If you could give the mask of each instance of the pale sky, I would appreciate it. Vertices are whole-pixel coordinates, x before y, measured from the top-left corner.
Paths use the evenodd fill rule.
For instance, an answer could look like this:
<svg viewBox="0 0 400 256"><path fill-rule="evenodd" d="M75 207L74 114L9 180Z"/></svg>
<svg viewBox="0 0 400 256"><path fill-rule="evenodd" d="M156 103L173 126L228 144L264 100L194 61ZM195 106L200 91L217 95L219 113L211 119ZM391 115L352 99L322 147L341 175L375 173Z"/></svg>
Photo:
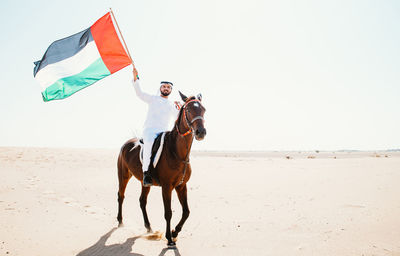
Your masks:
<svg viewBox="0 0 400 256"><path fill-rule="evenodd" d="M194 143L193 150L330 150L349 149L370 150L400 148L400 1L268 1L264 0L230 1L206 0L200 1L180 0L158 1L108 1L104 0L88 1L6 1L1 2L0 28L2 33L0 41L2 55L0 92L0 146L118 148L136 133L140 135L146 112L146 105L137 98L131 83L131 67L126 68L61 101L42 102L39 84L33 78L33 62L40 59L53 41L72 35L89 27L112 7L140 75L142 88L149 93L156 93L160 80L171 80L176 88L187 94L203 93L203 103L207 110L205 115L207 135L204 141Z"/></svg>

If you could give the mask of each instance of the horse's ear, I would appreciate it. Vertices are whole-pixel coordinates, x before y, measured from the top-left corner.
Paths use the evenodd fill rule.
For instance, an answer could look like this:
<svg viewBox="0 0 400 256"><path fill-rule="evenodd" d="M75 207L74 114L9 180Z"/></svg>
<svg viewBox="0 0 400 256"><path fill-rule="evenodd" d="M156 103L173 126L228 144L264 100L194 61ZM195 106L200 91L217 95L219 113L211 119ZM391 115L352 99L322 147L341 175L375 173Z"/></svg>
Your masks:
<svg viewBox="0 0 400 256"><path fill-rule="evenodd" d="M202 94L200 92L197 96L197 98L200 102L202 99Z"/></svg>
<svg viewBox="0 0 400 256"><path fill-rule="evenodd" d="M186 102L188 98L186 97L188 96L186 96L179 91L179 93L183 101Z"/></svg>

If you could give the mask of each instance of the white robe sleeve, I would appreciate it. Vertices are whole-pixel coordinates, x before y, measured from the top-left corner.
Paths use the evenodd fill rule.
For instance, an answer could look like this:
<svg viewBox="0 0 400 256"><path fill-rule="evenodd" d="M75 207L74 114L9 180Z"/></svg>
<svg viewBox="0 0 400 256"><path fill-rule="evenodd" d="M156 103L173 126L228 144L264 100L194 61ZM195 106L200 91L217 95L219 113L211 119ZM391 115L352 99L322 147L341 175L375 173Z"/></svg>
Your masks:
<svg viewBox="0 0 400 256"><path fill-rule="evenodd" d="M152 95L146 93L142 91L141 87L140 89L139 79L135 80L137 81L132 80L133 85L137 96L142 100L147 103L150 103L152 98Z"/></svg>

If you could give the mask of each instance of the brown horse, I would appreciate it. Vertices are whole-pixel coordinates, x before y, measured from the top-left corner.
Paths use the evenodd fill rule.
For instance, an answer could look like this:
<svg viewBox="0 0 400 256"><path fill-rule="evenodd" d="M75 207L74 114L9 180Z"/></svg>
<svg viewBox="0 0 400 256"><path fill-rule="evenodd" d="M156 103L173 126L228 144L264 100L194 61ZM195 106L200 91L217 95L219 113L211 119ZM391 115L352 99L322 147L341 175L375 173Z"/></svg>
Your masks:
<svg viewBox="0 0 400 256"><path fill-rule="evenodd" d="M189 209L187 199L187 183L191 175L191 166L189 162L189 156L194 136L198 140L204 139L206 132L204 125L204 117L205 109L201 103L201 95L188 97L179 92L184 103L179 112L174 128L170 131L166 133L162 153L155 168L148 168L153 178L153 185L162 186L162 192L164 208L164 215L166 222L166 237L168 241L168 246L175 246L175 241L177 237L189 215ZM139 157L140 149L137 138L133 138L125 143L122 147L118 159L118 176L119 180L118 203L118 214L117 218L121 226L122 222L122 206L124 199L125 190L128 182L132 176L142 182L142 188L139 201L144 220L144 224L148 232L152 231L146 210L147 198L151 187L143 187L143 178L142 165ZM171 233L170 223L172 215L171 204L171 195L174 188L182 206L182 218Z"/></svg>

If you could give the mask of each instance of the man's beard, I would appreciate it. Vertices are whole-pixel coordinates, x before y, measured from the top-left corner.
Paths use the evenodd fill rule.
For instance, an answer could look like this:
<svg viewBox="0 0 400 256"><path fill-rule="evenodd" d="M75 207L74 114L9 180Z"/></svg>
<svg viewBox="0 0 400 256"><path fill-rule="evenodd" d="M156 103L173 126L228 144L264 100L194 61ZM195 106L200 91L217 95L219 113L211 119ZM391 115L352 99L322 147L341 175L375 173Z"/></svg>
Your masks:
<svg viewBox="0 0 400 256"><path fill-rule="evenodd" d="M160 91L163 96L169 96L171 92L171 91L166 93L162 91Z"/></svg>

